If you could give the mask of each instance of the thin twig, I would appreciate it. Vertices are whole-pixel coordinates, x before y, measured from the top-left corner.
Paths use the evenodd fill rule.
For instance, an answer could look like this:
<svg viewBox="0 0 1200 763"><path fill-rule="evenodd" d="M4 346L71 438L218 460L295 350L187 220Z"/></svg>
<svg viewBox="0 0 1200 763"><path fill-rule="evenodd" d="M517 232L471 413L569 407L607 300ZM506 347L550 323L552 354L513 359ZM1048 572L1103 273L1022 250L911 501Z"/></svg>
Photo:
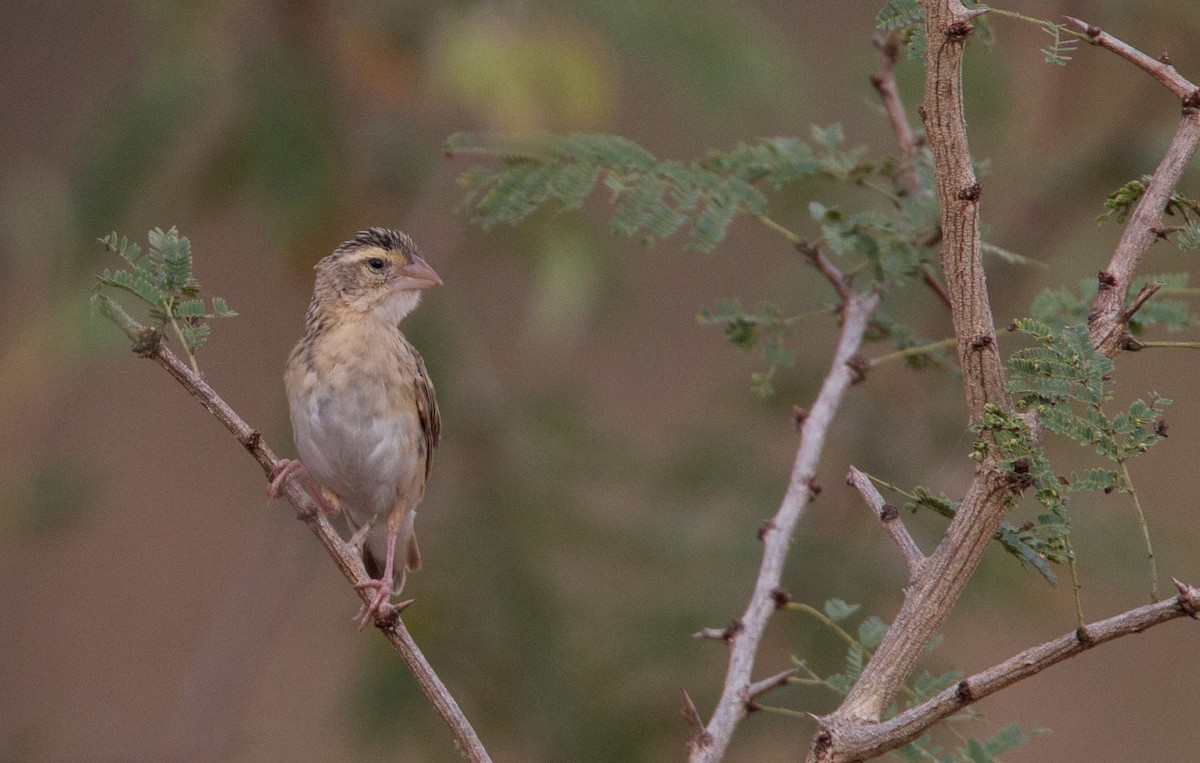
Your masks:
<svg viewBox="0 0 1200 763"><path fill-rule="evenodd" d="M1158 341L1134 340L1134 344L1126 349L1139 350L1151 348L1171 348L1194 349L1200 349L1200 342L1196 341Z"/></svg>
<svg viewBox="0 0 1200 763"><path fill-rule="evenodd" d="M869 79L879 94L901 151L902 167L900 178L902 185L907 193L914 194L920 190L915 167L915 158L921 144L913 130L897 87L894 72L899 53L898 33L894 31L888 34L877 33L872 40L878 53L879 71Z"/></svg>
<svg viewBox="0 0 1200 763"><path fill-rule="evenodd" d="M1147 72L1183 101L1193 96L1197 90L1197 86L1181 75L1174 66L1152 57L1134 48L1100 29L1077 18L1067 16L1066 18L1083 32L1086 40L1092 44L1112 51Z"/></svg>
<svg viewBox="0 0 1200 763"><path fill-rule="evenodd" d="M755 700L763 695L776 688L780 688L789 684L790 680L796 672L795 667L781 672L774 675L751 684L747 689L746 693L748 701Z"/></svg>
<svg viewBox="0 0 1200 763"><path fill-rule="evenodd" d="M1156 281L1145 283L1133 300L1121 310L1117 317L1117 322L1127 325L1132 318L1146 303L1150 298L1162 288L1162 282Z"/></svg>
<svg viewBox="0 0 1200 763"><path fill-rule="evenodd" d="M852 648L862 648L862 644L836 621L820 610L803 602L790 602L783 607L789 611L803 612L817 620L830 629Z"/></svg>
<svg viewBox="0 0 1200 763"><path fill-rule="evenodd" d="M757 215L758 220L770 229L786 239L795 248L810 261L817 270L830 282L844 302L851 292L850 282L848 276L844 274L822 253L818 247L808 242L786 227L766 215Z"/></svg>
<svg viewBox="0 0 1200 763"><path fill-rule="evenodd" d="M1134 486L1125 461L1120 462L1122 476L1124 480L1124 491L1132 497L1149 562L1151 579L1151 601L1158 601L1158 577L1156 556L1153 549L1146 519L1139 496Z"/></svg>
<svg viewBox="0 0 1200 763"><path fill-rule="evenodd" d="M732 637L729 662L721 696L706 728L707 738L688 749L691 763L714 763L722 759L738 723L745 714L745 693L751 685L751 676L758 647L769 619L778 606L775 593L779 586L786 557L796 525L813 496L813 481L826 436L842 398L856 375L848 363L857 353L871 316L878 302L878 295L864 297L850 290L844 300L840 336L830 370L804 423L788 489L777 513L763 529L763 558L753 592L745 612L739 620L743 629Z"/></svg>
<svg viewBox="0 0 1200 763"><path fill-rule="evenodd" d="M936 342L910 347L875 357L870 360L871 367L895 360L933 353L941 349L955 346L957 340L953 336Z"/></svg>
<svg viewBox="0 0 1200 763"><path fill-rule="evenodd" d="M829 759L833 761L864 760L899 747L918 737L931 726L987 696L1047 669L1055 664L1100 644L1185 616L1195 617L1200 603L1200 590L1173 579L1179 594L1171 599L1137 608L1073 631L1053 640L1028 649L997 665L963 680L926 701L887 720L878 723L854 724L841 727L837 734L837 754Z"/></svg>
<svg viewBox="0 0 1200 763"><path fill-rule="evenodd" d="M97 295L101 312L115 322L132 341L135 353L158 363L220 422L225 426L259 463L268 479L278 470L279 460L259 433L241 418L207 383L165 346L163 337L157 329L141 325L115 302L103 295ZM426 698L449 726L464 758L473 763L490 763L490 758L471 725L448 690L418 648L399 615L403 605L397 605L380 615L376 624L410 668ZM368 603L372 593L365 584L370 581L358 550L343 541L309 493L294 479L284 483L285 494L294 507L297 515L310 529L333 559L345 578L354 586L364 603Z"/></svg>
<svg viewBox="0 0 1200 763"><path fill-rule="evenodd" d="M908 567L911 582L917 578L925 562L926 558L911 536L900 518L898 508L887 503L866 474L851 465L847 478L847 483L856 488L881 522L899 549Z"/></svg>

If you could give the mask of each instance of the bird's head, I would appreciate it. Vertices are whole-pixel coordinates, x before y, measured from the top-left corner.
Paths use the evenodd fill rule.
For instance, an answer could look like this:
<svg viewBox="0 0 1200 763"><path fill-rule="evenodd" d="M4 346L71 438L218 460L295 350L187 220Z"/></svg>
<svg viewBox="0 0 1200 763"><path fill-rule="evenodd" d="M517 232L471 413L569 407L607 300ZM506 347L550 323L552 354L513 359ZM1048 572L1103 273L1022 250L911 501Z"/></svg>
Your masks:
<svg viewBox="0 0 1200 763"><path fill-rule="evenodd" d="M316 265L315 299L326 306L370 314L395 325L418 305L422 290L442 284L441 277L419 256L416 246L407 234L383 228L370 228L360 232L352 239L343 243Z"/></svg>

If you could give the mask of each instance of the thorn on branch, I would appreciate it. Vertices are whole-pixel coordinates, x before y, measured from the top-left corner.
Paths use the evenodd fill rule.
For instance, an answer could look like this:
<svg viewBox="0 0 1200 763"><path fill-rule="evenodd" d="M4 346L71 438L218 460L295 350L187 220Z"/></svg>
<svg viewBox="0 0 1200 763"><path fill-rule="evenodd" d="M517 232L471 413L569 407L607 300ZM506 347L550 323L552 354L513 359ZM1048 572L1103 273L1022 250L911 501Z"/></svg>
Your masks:
<svg viewBox="0 0 1200 763"><path fill-rule="evenodd" d="M813 476L806 479L805 483L809 490L811 498L814 499L818 497L822 492L822 488L816 483L815 476Z"/></svg>
<svg viewBox="0 0 1200 763"><path fill-rule="evenodd" d="M711 744L711 737L706 730L694 703L685 689L681 689L682 701L682 714L689 728L689 739L688 746L691 751L704 748Z"/></svg>
<svg viewBox="0 0 1200 763"><path fill-rule="evenodd" d="M1188 116L1197 113L1200 109L1200 87L1190 93L1187 97L1183 99L1182 105L1183 105L1182 111L1183 115Z"/></svg>
<svg viewBox="0 0 1200 763"><path fill-rule="evenodd" d="M779 673L751 684L746 690L747 703L747 710L751 704L758 704L753 701L760 697L764 694L776 688L782 687L787 685L790 678L796 673L796 669L792 668Z"/></svg>
<svg viewBox="0 0 1200 763"><path fill-rule="evenodd" d="M814 737L812 745L812 752L814 757L818 760L822 760L833 744L833 736L831 731L827 730L823 730Z"/></svg>
<svg viewBox="0 0 1200 763"><path fill-rule="evenodd" d="M767 535L777 527L772 517L763 521L756 533L756 535L759 541L764 541Z"/></svg>
<svg viewBox="0 0 1200 763"><path fill-rule="evenodd" d="M855 353L846 362L852 373L851 384L858 384L864 381L866 377L866 373L870 366L870 362L866 357L859 353Z"/></svg>
<svg viewBox="0 0 1200 763"><path fill-rule="evenodd" d="M744 629L744 623L739 619L733 619L726 628L722 631L722 639L727 643L731 643Z"/></svg>
<svg viewBox="0 0 1200 763"><path fill-rule="evenodd" d="M798 405L794 405L792 409L792 416L797 432L801 432L809 414L808 410Z"/></svg>
<svg viewBox="0 0 1200 763"><path fill-rule="evenodd" d="M791 600L791 596L789 591L782 587L776 587L770 592L770 596L775 605L777 610L785 607Z"/></svg>
<svg viewBox="0 0 1200 763"><path fill-rule="evenodd" d="M261 445L262 435L258 430L252 430L246 438L242 442L243 446L248 450L252 452L256 450Z"/></svg>
<svg viewBox="0 0 1200 763"><path fill-rule="evenodd" d="M949 25L945 31L946 37L953 41L962 41L974 31L974 26L968 22L964 21L958 21Z"/></svg>
<svg viewBox="0 0 1200 763"><path fill-rule="evenodd" d="M978 182L974 182L969 186L957 192L956 198L962 201L977 202L981 195L982 185Z"/></svg>
<svg viewBox="0 0 1200 763"><path fill-rule="evenodd" d="M162 342L162 335L160 331L154 327L146 326L139 330L133 340L131 348L133 352L142 358L153 358L158 352Z"/></svg>
<svg viewBox="0 0 1200 763"><path fill-rule="evenodd" d="M974 694L967 680L962 680L956 685L955 695L962 705L967 705L974 701Z"/></svg>
<svg viewBox="0 0 1200 763"><path fill-rule="evenodd" d="M1193 619L1200 619L1198 612L1200 609L1200 592L1177 579L1173 577L1171 579L1179 592L1179 610Z"/></svg>
<svg viewBox="0 0 1200 763"><path fill-rule="evenodd" d="M416 599L409 599L393 605L389 604L383 606L378 614L376 615L374 623L377 628L385 632L394 629L400 618L400 614L414 603Z"/></svg>

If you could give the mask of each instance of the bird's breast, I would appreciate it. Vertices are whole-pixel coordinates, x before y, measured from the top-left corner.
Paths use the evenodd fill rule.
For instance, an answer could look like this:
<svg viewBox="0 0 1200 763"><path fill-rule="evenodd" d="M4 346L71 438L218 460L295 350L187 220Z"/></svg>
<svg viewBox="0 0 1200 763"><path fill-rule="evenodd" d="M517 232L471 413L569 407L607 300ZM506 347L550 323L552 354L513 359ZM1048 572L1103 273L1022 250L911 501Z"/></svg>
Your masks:
<svg viewBox="0 0 1200 763"><path fill-rule="evenodd" d="M358 331L334 330L293 354L286 377L293 430L302 461L320 483L337 493L343 506L361 522L394 506L399 490L408 489L424 472L420 425L412 379L417 365L413 352L397 329L373 330L360 327Z"/></svg>

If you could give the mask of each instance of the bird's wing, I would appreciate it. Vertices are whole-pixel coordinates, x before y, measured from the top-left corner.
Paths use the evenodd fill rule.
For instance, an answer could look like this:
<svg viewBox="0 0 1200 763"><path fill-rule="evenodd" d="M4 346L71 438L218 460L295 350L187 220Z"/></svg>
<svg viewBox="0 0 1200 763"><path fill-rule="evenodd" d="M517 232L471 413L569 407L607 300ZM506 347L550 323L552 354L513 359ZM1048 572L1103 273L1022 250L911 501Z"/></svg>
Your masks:
<svg viewBox="0 0 1200 763"><path fill-rule="evenodd" d="M428 478L431 469L433 449L438 445L440 437L440 416L434 388L427 371L422 357L414 348L413 352L416 360L417 371L414 381L416 402L424 439L426 459L425 464L425 477Z"/></svg>

